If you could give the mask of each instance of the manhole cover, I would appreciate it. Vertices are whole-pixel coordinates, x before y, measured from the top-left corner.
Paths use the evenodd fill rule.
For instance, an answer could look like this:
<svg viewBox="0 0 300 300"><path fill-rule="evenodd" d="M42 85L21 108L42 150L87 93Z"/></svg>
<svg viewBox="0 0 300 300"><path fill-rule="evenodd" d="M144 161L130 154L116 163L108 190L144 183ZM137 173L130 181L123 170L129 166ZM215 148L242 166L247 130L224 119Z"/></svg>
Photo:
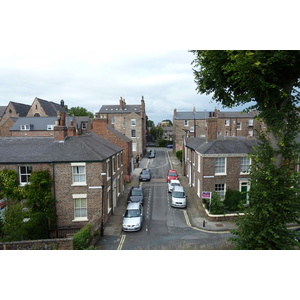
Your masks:
<svg viewBox="0 0 300 300"><path fill-rule="evenodd" d="M225 225L221 224L214 224L218 227L223 227Z"/></svg>

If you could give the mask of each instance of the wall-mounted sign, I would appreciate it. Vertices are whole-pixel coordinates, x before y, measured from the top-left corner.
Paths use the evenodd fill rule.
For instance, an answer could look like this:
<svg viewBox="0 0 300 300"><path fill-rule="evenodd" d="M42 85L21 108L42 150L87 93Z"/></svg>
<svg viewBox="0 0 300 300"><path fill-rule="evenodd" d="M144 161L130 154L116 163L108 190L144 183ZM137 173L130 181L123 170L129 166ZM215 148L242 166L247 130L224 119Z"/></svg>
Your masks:
<svg viewBox="0 0 300 300"><path fill-rule="evenodd" d="M202 194L202 198L207 199L211 199L211 192L209 192L203 191Z"/></svg>

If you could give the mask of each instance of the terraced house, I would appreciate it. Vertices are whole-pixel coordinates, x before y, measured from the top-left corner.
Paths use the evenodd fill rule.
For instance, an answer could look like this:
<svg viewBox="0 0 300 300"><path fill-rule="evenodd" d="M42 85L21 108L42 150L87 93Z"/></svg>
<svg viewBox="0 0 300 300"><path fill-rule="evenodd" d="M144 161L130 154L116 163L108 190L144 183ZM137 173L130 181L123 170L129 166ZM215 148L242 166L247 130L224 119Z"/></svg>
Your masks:
<svg viewBox="0 0 300 300"><path fill-rule="evenodd" d="M87 133L79 136L75 135L76 127L72 126L67 127L65 123L65 114L61 113L61 118L56 121L53 137L9 137L0 139L0 169L13 169L19 174L19 182L20 186L28 184L31 173L35 171L48 170L53 180L53 194L55 198L55 206L57 218L57 225L59 229L66 228L80 228L95 218L106 221L112 213L117 204L118 198L124 189L123 170L123 149L93 133Z"/></svg>
<svg viewBox="0 0 300 300"><path fill-rule="evenodd" d="M217 136L217 118L207 118L207 133L205 138L197 137L185 139L184 156L184 173L188 178L190 186L194 188L199 198L202 198L202 192L217 192L223 200L225 193L228 188L242 192L244 202L246 203L248 198L247 193L250 188L250 181L249 168L251 164L251 160L247 155L253 152L253 146L257 145L257 141L254 137L249 138L243 137L223 137Z"/></svg>

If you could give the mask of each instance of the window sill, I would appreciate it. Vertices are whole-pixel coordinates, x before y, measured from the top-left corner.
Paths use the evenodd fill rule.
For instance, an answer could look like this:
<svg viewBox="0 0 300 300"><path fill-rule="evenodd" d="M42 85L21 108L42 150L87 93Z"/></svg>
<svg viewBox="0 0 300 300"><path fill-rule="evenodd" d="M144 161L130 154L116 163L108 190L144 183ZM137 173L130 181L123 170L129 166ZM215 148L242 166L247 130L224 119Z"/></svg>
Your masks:
<svg viewBox="0 0 300 300"><path fill-rule="evenodd" d="M85 183L74 183L70 186L87 186L87 184Z"/></svg>
<svg viewBox="0 0 300 300"><path fill-rule="evenodd" d="M88 221L88 218L77 218L73 220L71 221L73 222L79 222Z"/></svg>

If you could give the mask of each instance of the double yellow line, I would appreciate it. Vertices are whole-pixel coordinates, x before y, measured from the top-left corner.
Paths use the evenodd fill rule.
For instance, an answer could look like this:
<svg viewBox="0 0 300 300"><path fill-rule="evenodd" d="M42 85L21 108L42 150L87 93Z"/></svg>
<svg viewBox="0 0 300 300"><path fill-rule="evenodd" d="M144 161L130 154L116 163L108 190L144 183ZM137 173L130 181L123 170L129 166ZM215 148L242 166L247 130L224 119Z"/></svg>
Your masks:
<svg viewBox="0 0 300 300"><path fill-rule="evenodd" d="M122 235L121 238L119 245L117 249L118 250L122 250L123 245L126 237L126 235Z"/></svg>

